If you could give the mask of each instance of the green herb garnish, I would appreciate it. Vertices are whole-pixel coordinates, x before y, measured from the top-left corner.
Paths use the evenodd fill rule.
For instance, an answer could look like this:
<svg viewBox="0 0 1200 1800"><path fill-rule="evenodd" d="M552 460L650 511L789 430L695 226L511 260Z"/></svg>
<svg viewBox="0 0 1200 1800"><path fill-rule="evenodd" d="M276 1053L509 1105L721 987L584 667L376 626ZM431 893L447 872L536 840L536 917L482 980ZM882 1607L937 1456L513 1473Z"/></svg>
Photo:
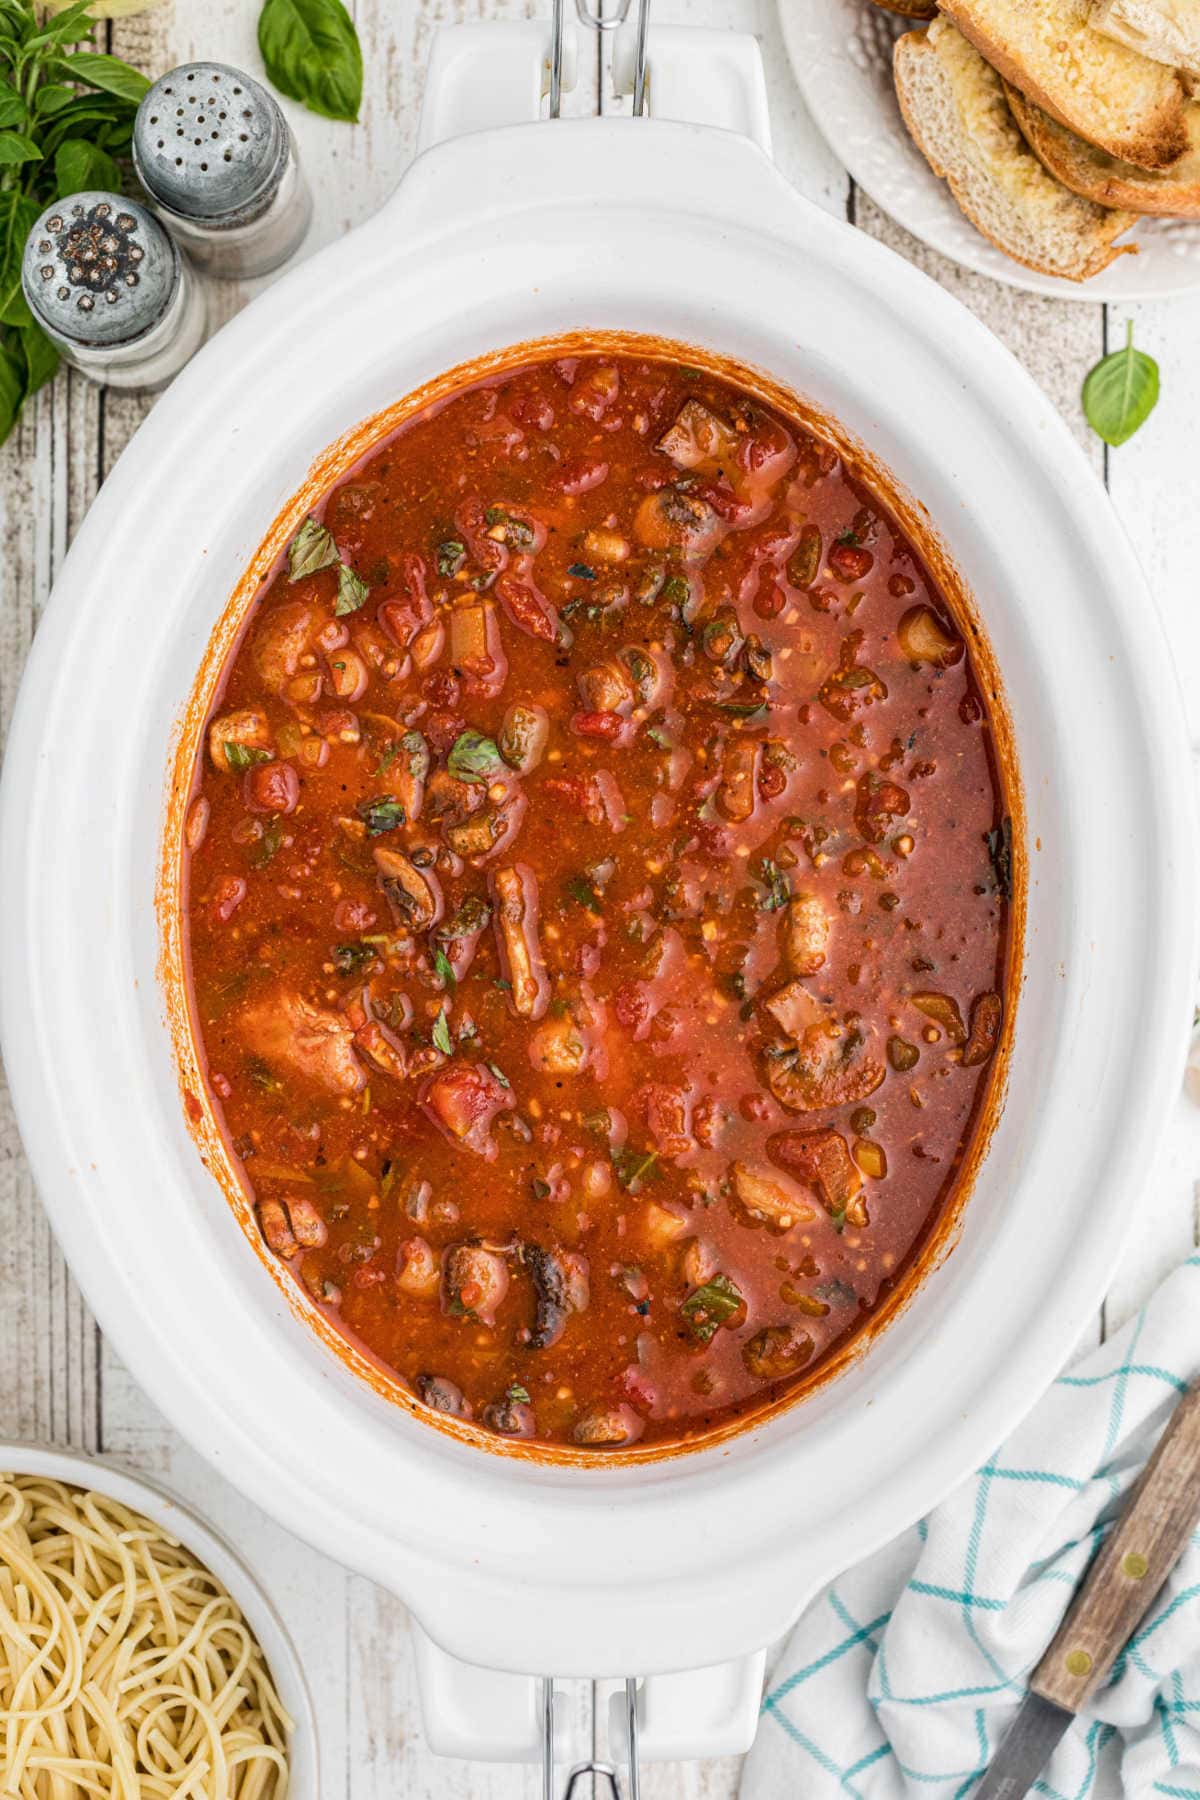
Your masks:
<svg viewBox="0 0 1200 1800"><path fill-rule="evenodd" d="M339 562L339 555L333 535L326 526L308 515L288 547L288 562L289 582L294 583Z"/></svg>
<svg viewBox="0 0 1200 1800"><path fill-rule="evenodd" d="M564 882L564 890L568 897L588 910L598 915L602 912L602 903L594 883L584 875L573 875Z"/></svg>
<svg viewBox="0 0 1200 1800"><path fill-rule="evenodd" d="M520 1383L512 1382L506 1391L506 1397L510 1402L528 1404L532 1401L529 1391Z"/></svg>
<svg viewBox="0 0 1200 1800"><path fill-rule="evenodd" d="M486 1066L497 1081L506 1089L510 1089L511 1085L510 1081L498 1065L493 1062L489 1062Z"/></svg>
<svg viewBox="0 0 1200 1800"><path fill-rule="evenodd" d="M635 1195L644 1181L657 1178L659 1157L657 1151L639 1151L626 1146L614 1148L610 1151L610 1158L614 1172L621 1186L628 1192Z"/></svg>
<svg viewBox="0 0 1200 1800"><path fill-rule="evenodd" d="M358 972L375 959L377 953L374 947L366 942L340 944L334 947L332 954L332 960L338 972L347 975Z"/></svg>
<svg viewBox="0 0 1200 1800"><path fill-rule="evenodd" d="M338 564L338 587L334 610L336 616L344 616L358 610L365 602L369 595L369 586L344 561Z"/></svg>
<svg viewBox="0 0 1200 1800"><path fill-rule="evenodd" d="M449 990L454 991L457 985L457 979L453 966L443 950L438 946L434 952L434 966L435 972Z"/></svg>
<svg viewBox="0 0 1200 1800"><path fill-rule="evenodd" d="M486 784L495 776L506 772L506 766L494 741L473 729L467 729L461 733L449 752L447 767L452 776L467 783Z"/></svg>
<svg viewBox="0 0 1200 1800"><path fill-rule="evenodd" d="M769 705L765 702L760 700L751 702L725 702L719 704L718 710L730 717L747 723L765 721L769 716Z"/></svg>
<svg viewBox="0 0 1200 1800"><path fill-rule="evenodd" d="M271 754L268 750L246 745L230 740L223 740L223 747L227 761L232 769L238 772L243 772L255 766L271 760Z"/></svg>
<svg viewBox="0 0 1200 1800"><path fill-rule="evenodd" d="M1152 412L1159 398L1160 374L1156 360L1133 346L1133 320L1128 320L1125 345L1101 359L1086 376L1082 391L1083 410L1092 429L1110 446L1119 447L1135 434Z"/></svg>
<svg viewBox="0 0 1200 1800"><path fill-rule="evenodd" d="M744 1309L744 1299L736 1286L726 1275L718 1274L690 1294L680 1310L694 1337L704 1343L709 1343L719 1327L727 1323Z"/></svg>
<svg viewBox="0 0 1200 1800"><path fill-rule="evenodd" d="M584 580L592 581L596 579L596 571L586 564L577 562L569 565L567 571L570 576Z"/></svg>
<svg viewBox="0 0 1200 1800"><path fill-rule="evenodd" d="M449 577L456 575L466 561L466 546L461 540L447 539L438 544L436 555L436 562L439 575Z"/></svg>
<svg viewBox="0 0 1200 1800"><path fill-rule="evenodd" d="M780 909L787 904L791 896L791 885L788 877L773 860L764 857L759 864L758 877L766 886L767 892L759 902L761 910L771 911Z"/></svg>
<svg viewBox="0 0 1200 1800"><path fill-rule="evenodd" d="M278 818L272 818L265 828L261 837L252 848L249 861L254 868L265 868L274 858L282 846L284 834L283 829Z"/></svg>
<svg viewBox="0 0 1200 1800"><path fill-rule="evenodd" d="M1011 817L1005 815L998 826L984 834L998 889L1003 898L1011 901L1013 889L1012 827Z"/></svg>
<svg viewBox="0 0 1200 1800"><path fill-rule="evenodd" d="M366 826L368 835L372 837L382 835L398 828L406 822L405 807L391 795L381 795L360 802L355 810Z"/></svg>
<svg viewBox="0 0 1200 1800"><path fill-rule="evenodd" d="M435 1047L443 1054L448 1055L452 1053L453 1048L446 1011L442 1009L438 1014L432 1029L432 1041Z"/></svg>
<svg viewBox="0 0 1200 1800"><path fill-rule="evenodd" d="M499 525L503 527L504 535L503 541L509 549L526 549L534 544L536 535L534 530L527 522L508 513L503 507L492 506L486 509L486 522L493 527Z"/></svg>
<svg viewBox="0 0 1200 1800"><path fill-rule="evenodd" d="M265 0L258 22L258 44L268 76L280 92L324 117L356 123L361 105L363 75L361 50L355 27L341 0Z"/></svg>

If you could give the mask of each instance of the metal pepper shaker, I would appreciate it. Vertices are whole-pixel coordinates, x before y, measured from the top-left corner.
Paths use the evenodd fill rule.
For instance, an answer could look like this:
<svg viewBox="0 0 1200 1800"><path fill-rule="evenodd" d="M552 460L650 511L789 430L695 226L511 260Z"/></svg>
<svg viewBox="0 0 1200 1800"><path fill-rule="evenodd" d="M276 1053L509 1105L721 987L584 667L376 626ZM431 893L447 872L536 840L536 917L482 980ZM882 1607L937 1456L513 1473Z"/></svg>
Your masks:
<svg viewBox="0 0 1200 1800"><path fill-rule="evenodd" d="M142 204L107 192L85 190L45 208L26 240L22 266L22 287L35 318L68 361L95 380L127 390L164 387L198 349L205 335L206 305L203 287L165 230Z"/></svg>
<svg viewBox="0 0 1200 1800"><path fill-rule="evenodd" d="M247 277L270 272L294 252L307 230L313 206L289 127L275 100L255 81L234 68L212 61L179 66L154 83L140 103L133 131L133 157L138 177L157 212L202 270L221 277Z"/></svg>

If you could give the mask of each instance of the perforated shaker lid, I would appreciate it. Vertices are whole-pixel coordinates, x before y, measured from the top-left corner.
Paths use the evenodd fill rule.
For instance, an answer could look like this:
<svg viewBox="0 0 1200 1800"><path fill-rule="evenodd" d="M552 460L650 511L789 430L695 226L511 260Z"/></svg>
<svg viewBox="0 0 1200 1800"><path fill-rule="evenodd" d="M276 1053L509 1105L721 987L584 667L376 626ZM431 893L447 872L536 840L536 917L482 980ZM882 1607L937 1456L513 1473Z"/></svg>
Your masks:
<svg viewBox="0 0 1200 1800"><path fill-rule="evenodd" d="M107 192L83 191L46 207L27 238L22 267L23 288L32 311L51 333L77 343L104 347L131 341L155 326L173 297L180 267L177 248L158 222L142 204Z"/></svg>
<svg viewBox="0 0 1200 1800"><path fill-rule="evenodd" d="M269 199L286 165L291 140L280 108L258 83L234 68L213 61L181 65L155 82L140 102L133 133L133 155L138 176L148 193L165 208L188 218L220 220L246 212L260 199Z"/></svg>

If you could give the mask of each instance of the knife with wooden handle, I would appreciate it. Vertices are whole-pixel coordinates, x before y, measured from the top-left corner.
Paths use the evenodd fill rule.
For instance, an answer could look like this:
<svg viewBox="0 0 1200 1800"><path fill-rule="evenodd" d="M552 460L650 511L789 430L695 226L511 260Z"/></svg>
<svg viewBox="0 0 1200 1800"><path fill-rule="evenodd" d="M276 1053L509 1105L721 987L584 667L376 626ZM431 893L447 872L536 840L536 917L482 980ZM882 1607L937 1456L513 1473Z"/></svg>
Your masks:
<svg viewBox="0 0 1200 1800"><path fill-rule="evenodd" d="M1052 1642L1031 1675L1028 1692L973 1800L1020 1800L1041 1773L1054 1748L1076 1715L1109 1675L1115 1659L1141 1623L1200 1519L1200 1385L1190 1388L1177 1407L1145 1467L1115 1527L1099 1551Z"/></svg>

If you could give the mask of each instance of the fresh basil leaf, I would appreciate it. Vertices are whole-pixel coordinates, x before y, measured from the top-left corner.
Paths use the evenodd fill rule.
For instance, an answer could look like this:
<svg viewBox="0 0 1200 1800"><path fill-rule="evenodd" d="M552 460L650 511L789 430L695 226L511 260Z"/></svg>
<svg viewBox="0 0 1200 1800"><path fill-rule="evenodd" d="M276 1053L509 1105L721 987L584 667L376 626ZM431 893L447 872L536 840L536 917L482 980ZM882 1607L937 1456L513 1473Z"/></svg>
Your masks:
<svg viewBox="0 0 1200 1800"><path fill-rule="evenodd" d="M68 138L55 153L55 177L57 197L61 199L71 194L89 189L120 191L122 177L120 168L108 152L84 138Z"/></svg>
<svg viewBox="0 0 1200 1800"><path fill-rule="evenodd" d="M434 953L434 966L435 972L449 990L453 991L457 985L457 979L453 966L443 950L439 946Z"/></svg>
<svg viewBox="0 0 1200 1800"><path fill-rule="evenodd" d="M32 323L20 329L20 342L25 364L27 398L55 376L60 360L59 351L38 324Z"/></svg>
<svg viewBox="0 0 1200 1800"><path fill-rule="evenodd" d="M1101 359L1086 376L1082 392L1083 409L1091 428L1110 446L1119 447L1129 440L1145 422L1157 403L1160 389L1159 365L1150 355L1135 348L1133 342L1133 325L1131 319L1127 324L1126 345Z"/></svg>
<svg viewBox="0 0 1200 1800"><path fill-rule="evenodd" d="M358 610L367 600L370 590L368 585L345 562L340 562L338 569L338 587L334 611L336 616L344 616Z"/></svg>
<svg viewBox="0 0 1200 1800"><path fill-rule="evenodd" d="M0 81L0 129L25 126L28 119L28 109L20 93L8 81ZM42 93L47 90L39 90L36 97L39 101Z"/></svg>
<svg viewBox="0 0 1200 1800"><path fill-rule="evenodd" d="M610 1149L610 1160L619 1183L628 1193L636 1194L645 1180L657 1177L658 1152L652 1151L638 1151L626 1146Z"/></svg>
<svg viewBox="0 0 1200 1800"><path fill-rule="evenodd" d="M473 729L467 729L461 733L449 752L447 768L452 776L467 783L485 784L495 776L506 771L506 766L494 741Z"/></svg>
<svg viewBox="0 0 1200 1800"><path fill-rule="evenodd" d="M243 772L257 765L270 760L270 752L264 749L246 745L230 740L223 740L223 747L227 761L231 769L237 772Z"/></svg>
<svg viewBox="0 0 1200 1800"><path fill-rule="evenodd" d="M448 1055L452 1053L452 1045L446 1013L443 1008L438 1014L432 1030L432 1040L435 1047L442 1053Z"/></svg>
<svg viewBox="0 0 1200 1800"><path fill-rule="evenodd" d="M756 877L766 885L767 892L759 901L760 909L766 911L778 910L787 905L791 895L791 884L789 878L772 859L762 858Z"/></svg>
<svg viewBox="0 0 1200 1800"><path fill-rule="evenodd" d="M458 573L466 560L466 547L461 541L454 539L445 539L437 547L436 561L438 573L445 577L451 577Z"/></svg>
<svg viewBox="0 0 1200 1800"><path fill-rule="evenodd" d="M55 60L67 74L69 79L138 104L152 84L143 73L115 56L92 51L70 51Z"/></svg>
<svg viewBox="0 0 1200 1800"><path fill-rule="evenodd" d="M310 515L304 521L288 548L289 581L293 583L333 565L339 561L339 554L332 533L322 524Z"/></svg>
<svg viewBox="0 0 1200 1800"><path fill-rule="evenodd" d="M21 287L21 267L25 241L39 214L39 206L30 197L13 189L0 193L0 323L24 327L32 325L32 318Z"/></svg>
<svg viewBox="0 0 1200 1800"><path fill-rule="evenodd" d="M690 1294L683 1304L681 1312L693 1336L705 1343L710 1342L719 1327L725 1324L744 1308L744 1300L736 1285L726 1276L718 1274Z"/></svg>
<svg viewBox="0 0 1200 1800"><path fill-rule="evenodd" d="M8 331L0 339L0 442L7 438L16 423L27 392L25 363L14 340L15 333Z"/></svg>
<svg viewBox="0 0 1200 1800"><path fill-rule="evenodd" d="M376 950L372 944L364 942L342 943L334 947L331 959L339 973L349 975L360 971L368 964L376 959Z"/></svg>
<svg viewBox="0 0 1200 1800"><path fill-rule="evenodd" d="M46 83L37 89L33 98L34 111L41 118L53 117L69 106L76 97L76 91L67 84ZM0 104L0 119L6 124L12 122L4 116L3 106Z"/></svg>
<svg viewBox="0 0 1200 1800"><path fill-rule="evenodd" d="M527 1404L531 1403L531 1397L527 1388L520 1383L512 1382L506 1391L506 1399L512 1403Z"/></svg>
<svg viewBox="0 0 1200 1800"><path fill-rule="evenodd" d="M341 0L265 0L258 22L258 42L268 76L280 92L325 117L353 122L358 120L362 94L362 56L354 24Z"/></svg>
<svg viewBox="0 0 1200 1800"><path fill-rule="evenodd" d="M12 129L0 130L0 166L16 166L33 161L41 161L43 153L36 143L24 133Z"/></svg>

